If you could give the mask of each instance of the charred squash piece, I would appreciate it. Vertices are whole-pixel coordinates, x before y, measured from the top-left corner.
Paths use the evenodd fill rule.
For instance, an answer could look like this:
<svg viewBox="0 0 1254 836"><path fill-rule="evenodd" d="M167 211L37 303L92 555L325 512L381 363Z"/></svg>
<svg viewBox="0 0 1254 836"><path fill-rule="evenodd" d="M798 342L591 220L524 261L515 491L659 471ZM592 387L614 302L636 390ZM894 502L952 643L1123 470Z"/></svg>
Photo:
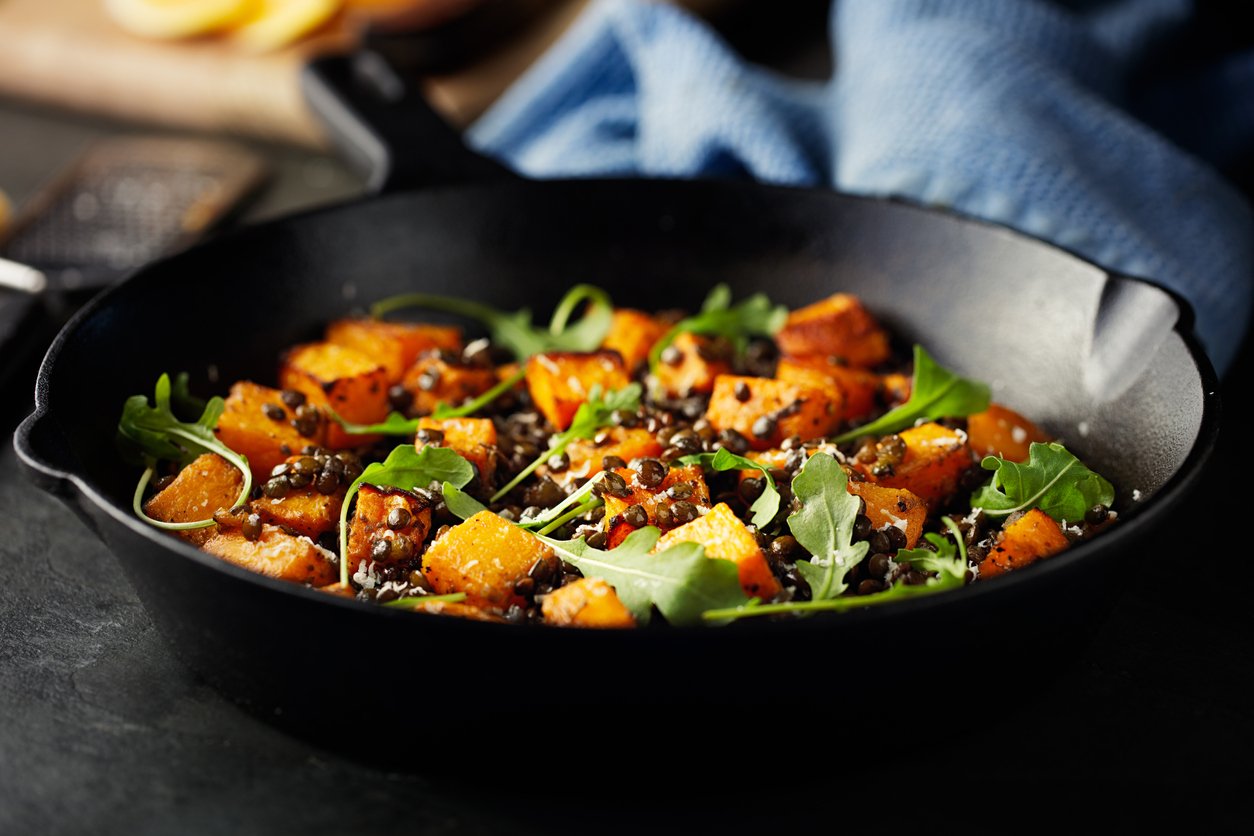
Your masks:
<svg viewBox="0 0 1254 836"><path fill-rule="evenodd" d="M768 378L721 375L716 379L705 417L716 430L736 430L748 440L753 449L762 450L780 446L784 439L795 436L803 440L815 439L829 434L839 426L841 409L831 400L831 390L809 385Z"/></svg>
<svg viewBox="0 0 1254 836"><path fill-rule="evenodd" d="M419 450L431 443L452 449L475 466L484 484L490 484L495 471L496 458L493 451L498 439L495 425L490 418L460 418L438 419L423 416L419 421L415 447ZM437 441L434 433L440 433Z"/></svg>
<svg viewBox="0 0 1254 836"><path fill-rule="evenodd" d="M263 525L260 537L251 541L239 530L224 530L203 543L202 549L240 567L274 578L321 587L338 580L338 568L331 554L306 537L287 533L277 526Z"/></svg>
<svg viewBox="0 0 1254 836"><path fill-rule="evenodd" d="M981 458L991 455L1018 462L1026 462L1029 457L1029 449L1032 442L1048 442L1054 440L1029 419L1003 405L993 403L986 411L969 416L967 422L969 443L975 455Z"/></svg>
<svg viewBox="0 0 1254 836"><path fill-rule="evenodd" d="M893 464L889 472L876 473L872 465L859 463L854 465L872 481L883 486L908 490L926 502L933 511L957 490L963 475L976 464L965 432L930 422L897 433L905 445L904 455L899 463Z"/></svg>
<svg viewBox="0 0 1254 836"><path fill-rule="evenodd" d="M657 385L667 397L674 398L686 397L695 394L711 393L716 377L731 373L730 357L726 352L720 351L717 343L709 337L682 331L667 347L652 373Z"/></svg>
<svg viewBox="0 0 1254 836"><path fill-rule="evenodd" d="M997 576L1061 552L1069 546L1069 541L1058 522L1039 509L1033 508L1018 518L1007 523L997 537L993 546L979 567L978 578L983 579Z"/></svg>
<svg viewBox="0 0 1254 836"><path fill-rule="evenodd" d="M633 309L619 308L613 311L610 329L602 343L602 349L618 351L623 360L624 366L630 373L640 368L655 343L665 334L669 327L665 322L645 312Z"/></svg>
<svg viewBox="0 0 1254 836"><path fill-rule="evenodd" d="M330 323L325 332L325 339L329 342L357 350L370 357L385 368L387 381L391 384L399 382L405 372L423 352L433 349L441 349L459 353L463 347L462 331L459 327L429 324L390 322L368 318L344 318Z"/></svg>
<svg viewBox="0 0 1254 836"><path fill-rule="evenodd" d="M593 352L552 352L533 355L526 363L525 379L533 402L538 409L558 431L567 429L580 405L584 403L595 386L600 386L603 392L620 389L630 382L623 359L617 351L597 351Z"/></svg>
<svg viewBox="0 0 1254 836"><path fill-rule="evenodd" d="M545 595L541 602L541 611L545 623L555 626L594 628L631 628L636 626L635 618L625 605L621 602L612 586L601 579L582 578Z"/></svg>
<svg viewBox="0 0 1254 836"><path fill-rule="evenodd" d="M259 483L268 478L273 468L308 445L323 446L326 440L326 417L317 409L309 406L292 409L283 402L280 390L245 381L233 383L225 402L225 408L215 428L215 434L223 444L247 458L255 481Z"/></svg>
<svg viewBox="0 0 1254 836"><path fill-rule="evenodd" d="M604 494L605 514L602 520L602 527L607 536L607 548L615 548L632 532L643 526L632 526L623 515L632 505L639 505L647 518L646 525L658 526L664 531L674 527L672 508L676 502L688 502L700 509L709 509L711 497L700 465L687 465L671 468L661 483L652 488L642 485L635 470L628 468L619 468L614 471L623 478L631 492L629 497L622 498Z"/></svg>
<svg viewBox="0 0 1254 836"><path fill-rule="evenodd" d="M891 356L891 345L888 333L855 295L839 293L791 312L776 339L782 353L790 357L827 357L836 358L850 366L870 368L886 361Z"/></svg>
<svg viewBox="0 0 1254 836"><path fill-rule="evenodd" d="M280 498L260 497L249 502L249 508L260 516L264 522L285 527L315 540L321 535L336 527L347 486L342 484L329 494L324 494L312 485L302 488L293 488ZM295 456L288 459L288 463L298 461L301 457Z"/></svg>
<svg viewBox="0 0 1254 836"><path fill-rule="evenodd" d="M198 457L182 469L166 487L145 501L143 508L148 517L166 522L193 522L213 518L218 511L233 508L243 488L243 474L225 459L216 454L206 453ZM200 546L218 532L215 525L175 532L183 539Z"/></svg>
<svg viewBox="0 0 1254 836"><path fill-rule="evenodd" d="M663 534L654 547L654 552L660 552L680 542L693 542L701 544L709 557L730 560L737 565L742 588L746 595L768 601L778 594L780 588L755 537L726 503L719 503L703 516Z"/></svg>
<svg viewBox="0 0 1254 836"><path fill-rule="evenodd" d="M558 560L551 548L527 531L503 519L491 511L485 510L448 529L432 543L423 557L422 569L433 591L440 594L465 592L469 604L504 609L513 604L525 605L526 601L514 588L528 573L537 561L544 561L557 571Z"/></svg>
<svg viewBox="0 0 1254 836"><path fill-rule="evenodd" d="M566 450L570 465L562 472L553 472L545 465L536 471L541 476L548 475L560 484L565 484L573 479L589 478L602 471L602 461L609 456L616 456L629 463L634 459L640 458L655 457L661 454L662 448L653 433L641 428L613 427L605 432L604 436L598 435L602 442L598 445L596 440L579 439L571 443Z"/></svg>
<svg viewBox="0 0 1254 836"><path fill-rule="evenodd" d="M389 410L387 373L385 367L368 355L355 349L328 342L299 344L284 354L279 376L281 386L303 392L311 404L332 410L347 421L362 424L378 423L385 418ZM351 435L333 421L328 423L325 445L332 449L346 449L378 440L378 436Z"/></svg>
<svg viewBox="0 0 1254 836"><path fill-rule="evenodd" d="M426 500L413 493L397 488L382 488L363 483L358 490L349 523L347 550L350 571L356 571L364 562L368 567L371 562L382 564L400 563L419 555L431 527L432 509Z"/></svg>
<svg viewBox="0 0 1254 836"><path fill-rule="evenodd" d="M858 422L908 399L910 379L901 375L880 375L865 369L842 365L824 357L783 358L777 363L776 377L781 380L818 386L820 381L825 381L827 385L834 386L840 391L840 418L842 422ZM902 398L902 378L906 387Z"/></svg>
<svg viewBox="0 0 1254 836"><path fill-rule="evenodd" d="M497 370L491 367L463 362L458 358L439 352L430 352L420 357L405 373L400 385L412 395L411 413L417 415L430 415L440 403L455 407L486 392L499 382Z"/></svg>
<svg viewBox="0 0 1254 836"><path fill-rule="evenodd" d="M906 548L914 548L921 537L924 524L929 514L929 509L925 501L908 490L888 487L870 482L850 480L847 486L848 492L863 499L865 503L865 512L875 530L890 526L898 527L906 536Z"/></svg>

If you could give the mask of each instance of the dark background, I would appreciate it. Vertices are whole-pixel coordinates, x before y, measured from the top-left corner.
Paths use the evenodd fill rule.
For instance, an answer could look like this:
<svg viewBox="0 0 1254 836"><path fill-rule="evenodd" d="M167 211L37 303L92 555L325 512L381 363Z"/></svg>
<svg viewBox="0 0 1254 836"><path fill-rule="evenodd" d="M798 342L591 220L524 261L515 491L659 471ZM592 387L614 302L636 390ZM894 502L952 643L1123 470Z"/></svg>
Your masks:
<svg viewBox="0 0 1254 836"><path fill-rule="evenodd" d="M1200 832L1248 832L1254 761L1254 616L1244 522L1247 491L1238 488L1252 457L1238 405L1251 374L1248 345L1222 387L1226 414L1207 479L1160 548L1133 561L1107 617L1062 659L1043 662L1038 677L1012 681L985 704L953 705L943 681L924 694L905 694L881 716L832 718L814 732L822 705L784 706L741 723L767 729L772 745L746 745L741 762L712 761L680 775L643 769L626 776L612 770L617 746L650 747L662 757L684 740L619 741L612 717L551 716L503 733L499 748L468 759L424 745L420 717L439 702L438 681L427 694L406 695L401 711L413 711L412 769L376 769L309 746L229 704L180 665L144 613L108 551L53 499L27 485L17 471L9 444L0 452L0 833L448 833L840 831L896 832L940 825L979 832L1185 824ZM138 129L0 99L0 186L21 202L91 139ZM804 2L788 20L735 11L718 22L749 57L806 75L823 75L831 61L822 48L827 4ZM361 180L331 156L254 143L275 167L275 177L241 220L258 220L360 193ZM911 724L906 746L843 748L841 729L884 722L887 716ZM31 406L29 369L6 386L0 409L7 434ZM1250 195L1254 154L1236 154L1218 167ZM537 757L554 745L570 746L569 758ZM1230 27L1226 46L1245 46L1249 38Z"/></svg>

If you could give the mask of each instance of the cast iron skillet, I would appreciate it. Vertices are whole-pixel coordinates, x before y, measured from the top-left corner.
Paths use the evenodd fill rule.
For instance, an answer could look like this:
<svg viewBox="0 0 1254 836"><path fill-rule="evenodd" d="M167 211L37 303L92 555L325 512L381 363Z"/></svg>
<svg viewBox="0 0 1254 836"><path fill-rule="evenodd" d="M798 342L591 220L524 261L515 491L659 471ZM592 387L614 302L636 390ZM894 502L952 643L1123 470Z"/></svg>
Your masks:
<svg viewBox="0 0 1254 836"><path fill-rule="evenodd" d="M1191 333L1188 307L1147 282L1114 276L1069 253L1006 229L901 202L741 182L640 180L526 181L467 151L454 134L371 60L335 57L316 62L308 72L310 99L359 158L375 166L376 196L236 231L145 268L81 309L56 338L39 370L34 411L14 434L19 459L33 482L66 502L115 554L152 618L187 663L231 698L315 740L373 758L408 747L369 731L399 718L420 738L496 741L508 751L520 728L553 730L615 707L615 730L631 717L648 729L663 715L681 721L688 735L725 729L712 708L753 704L770 727L820 707L844 733L862 725L878 736L895 723L872 723L864 709L888 695L898 704L1013 711L1012 671L1042 677L1104 613L1130 560L1159 542L1213 447L1220 413L1215 375ZM326 322L373 300L408 290L463 295L546 314L571 282L592 282L609 288L617 304L644 307L694 306L720 280L740 296L759 290L793 307L842 289L857 294L906 340L922 342L944 365L991 383L995 399L1031 415L1117 486L1121 524L1096 540L1004 578L893 606L783 623L750 620L724 627L607 632L523 628L397 611L331 596L241 570L141 523L129 509L136 473L120 461L112 442L121 404L129 394L149 393L160 372L189 371L195 393L220 393L241 376L273 384L280 349L317 336ZM1080 383L1096 345L1166 297L1178 321L1145 343L1143 365L1121 385L1096 398ZM532 719L512 727L501 713Z"/></svg>

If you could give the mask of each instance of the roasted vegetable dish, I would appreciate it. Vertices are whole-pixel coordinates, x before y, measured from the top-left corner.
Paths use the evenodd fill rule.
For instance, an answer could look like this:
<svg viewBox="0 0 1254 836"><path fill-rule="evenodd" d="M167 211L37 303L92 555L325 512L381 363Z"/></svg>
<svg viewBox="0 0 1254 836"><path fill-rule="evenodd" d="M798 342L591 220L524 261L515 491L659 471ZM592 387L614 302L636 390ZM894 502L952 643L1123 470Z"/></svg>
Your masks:
<svg viewBox="0 0 1254 836"><path fill-rule="evenodd" d="M154 394L129 397L118 424L120 449L143 470L133 500L138 516L214 556L258 573L376 604L501 623L608 628L725 623L742 618L789 619L873 606L990 581L1067 549L1117 523L1113 486L1012 405L993 402L986 384L951 373L919 346L903 345L857 297L840 292L791 311L760 294L735 302L725 286L714 287L698 311L648 311L618 307L602 289L581 284L568 291L545 325L533 324L530 311L503 312L469 300L415 293L383 300L368 312L327 323L319 340L291 346L274 360L273 377L237 380L206 402L190 393L187 374L161 374Z"/></svg>

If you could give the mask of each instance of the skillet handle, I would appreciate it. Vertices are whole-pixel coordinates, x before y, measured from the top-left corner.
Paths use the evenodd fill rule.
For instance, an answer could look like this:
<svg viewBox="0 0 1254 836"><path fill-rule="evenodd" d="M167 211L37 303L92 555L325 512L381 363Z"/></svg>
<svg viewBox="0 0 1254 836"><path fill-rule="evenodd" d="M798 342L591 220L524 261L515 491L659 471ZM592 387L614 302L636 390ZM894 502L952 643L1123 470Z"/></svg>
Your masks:
<svg viewBox="0 0 1254 836"><path fill-rule="evenodd" d="M81 501L84 486L71 475L71 465L60 463L61 458L69 455L66 442L45 412L40 409L26 417L14 431L13 442L18 461L27 480L67 505L97 537L103 539L98 523L87 511Z"/></svg>
<svg viewBox="0 0 1254 836"><path fill-rule="evenodd" d="M469 148L455 129L429 105L417 87L402 77L378 51L367 47L349 54L320 56L304 66L300 83L306 100L337 148L366 179L368 188L374 193L388 193L433 186L509 180L518 176L503 166Z"/></svg>

